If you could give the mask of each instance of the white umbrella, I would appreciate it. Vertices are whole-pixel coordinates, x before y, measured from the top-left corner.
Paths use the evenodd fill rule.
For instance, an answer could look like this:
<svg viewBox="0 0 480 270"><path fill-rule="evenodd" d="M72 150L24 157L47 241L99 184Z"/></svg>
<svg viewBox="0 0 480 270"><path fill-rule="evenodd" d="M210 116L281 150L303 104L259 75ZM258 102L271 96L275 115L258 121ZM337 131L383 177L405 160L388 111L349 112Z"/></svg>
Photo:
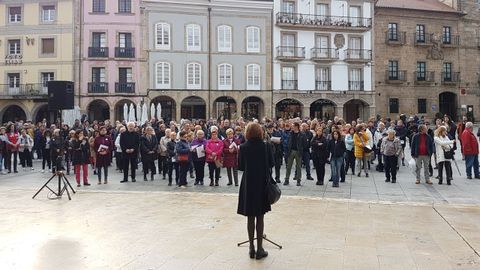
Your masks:
<svg viewBox="0 0 480 270"><path fill-rule="evenodd" d="M162 119L161 112L162 112L162 108L160 103L158 103L157 106L157 113L156 111L157 115L157 119L159 120Z"/></svg>
<svg viewBox="0 0 480 270"><path fill-rule="evenodd" d="M150 109L150 119L155 118L155 106L152 102L151 104Z"/></svg>
<svg viewBox="0 0 480 270"><path fill-rule="evenodd" d="M140 104L138 103L136 107L137 108L136 111L136 117L137 125L142 125L140 124L141 118L141 111L142 109Z"/></svg>
<svg viewBox="0 0 480 270"><path fill-rule="evenodd" d="M129 107L129 111L128 120L130 122L135 122L135 109L133 103L131 103Z"/></svg>
<svg viewBox="0 0 480 270"><path fill-rule="evenodd" d="M124 121L128 121L128 115L129 117L128 112L128 106L126 102L123 107L123 119Z"/></svg>
<svg viewBox="0 0 480 270"><path fill-rule="evenodd" d="M142 125L146 123L148 120L148 114L147 105L145 102L142 107L141 122Z"/></svg>

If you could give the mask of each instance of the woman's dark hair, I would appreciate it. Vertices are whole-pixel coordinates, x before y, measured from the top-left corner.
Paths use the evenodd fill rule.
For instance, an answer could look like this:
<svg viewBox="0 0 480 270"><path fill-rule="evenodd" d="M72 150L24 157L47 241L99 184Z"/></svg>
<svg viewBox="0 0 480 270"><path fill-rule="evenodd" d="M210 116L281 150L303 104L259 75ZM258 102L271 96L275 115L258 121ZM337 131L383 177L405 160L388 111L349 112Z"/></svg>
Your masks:
<svg viewBox="0 0 480 270"><path fill-rule="evenodd" d="M353 129L355 133L355 128L354 127L350 127L348 131L348 134L350 134L350 131Z"/></svg>
<svg viewBox="0 0 480 270"><path fill-rule="evenodd" d="M45 136L49 135L51 137L52 134L50 130L48 129L46 129L43 134L43 136L47 137Z"/></svg>
<svg viewBox="0 0 480 270"><path fill-rule="evenodd" d="M182 131L179 133L179 137L182 138L188 133L186 131Z"/></svg>
<svg viewBox="0 0 480 270"><path fill-rule="evenodd" d="M12 123L7 126L7 130L5 131L10 132L11 132L11 128L13 125L14 129L14 132L17 132L17 130L16 126Z"/></svg>
<svg viewBox="0 0 480 270"><path fill-rule="evenodd" d="M336 130L332 132L332 139L334 139L335 141L335 139L334 135L337 134L338 136L338 140L341 140L342 137L340 131Z"/></svg>
<svg viewBox="0 0 480 270"><path fill-rule="evenodd" d="M264 132L261 126L257 123L252 122L248 124L246 128L246 132L245 136L247 140L262 140L264 136Z"/></svg>

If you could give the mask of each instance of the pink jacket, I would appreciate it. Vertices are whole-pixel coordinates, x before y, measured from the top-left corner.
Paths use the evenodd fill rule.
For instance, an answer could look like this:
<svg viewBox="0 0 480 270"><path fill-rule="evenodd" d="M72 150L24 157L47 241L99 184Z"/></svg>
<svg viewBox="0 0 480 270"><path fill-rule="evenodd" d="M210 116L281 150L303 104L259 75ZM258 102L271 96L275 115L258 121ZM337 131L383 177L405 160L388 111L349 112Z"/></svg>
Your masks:
<svg viewBox="0 0 480 270"><path fill-rule="evenodd" d="M222 159L222 155L224 144L222 143L224 142L219 139L218 139L215 141L214 141L210 139L210 140L207 141L205 152L206 152L206 162L215 162L215 161L212 154L213 153L215 152L217 157L218 158Z"/></svg>

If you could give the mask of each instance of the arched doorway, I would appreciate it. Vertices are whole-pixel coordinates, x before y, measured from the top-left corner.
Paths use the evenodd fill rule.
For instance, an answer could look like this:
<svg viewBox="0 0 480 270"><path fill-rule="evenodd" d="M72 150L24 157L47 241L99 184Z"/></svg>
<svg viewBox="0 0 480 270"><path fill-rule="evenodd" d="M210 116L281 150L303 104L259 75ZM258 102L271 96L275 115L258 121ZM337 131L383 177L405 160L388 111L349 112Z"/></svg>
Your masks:
<svg viewBox="0 0 480 270"><path fill-rule="evenodd" d="M205 101L201 98L196 96L191 96L184 99L181 104L181 118L190 120L205 119L206 117L206 105Z"/></svg>
<svg viewBox="0 0 480 270"><path fill-rule="evenodd" d="M161 108L161 117L164 121L165 122L169 122L176 119L176 103L174 99L168 96L158 96L151 100L150 104L154 104L155 108L155 117L156 119L157 111L157 105L160 104Z"/></svg>
<svg viewBox="0 0 480 270"><path fill-rule="evenodd" d="M95 120L99 121L103 121L109 119L110 119L110 110L109 106L105 101L101 100L94 100L89 104L88 109L88 118L91 122Z"/></svg>
<svg viewBox="0 0 480 270"><path fill-rule="evenodd" d="M59 114L54 112L50 112L48 109L48 104L43 104L45 105L41 105L37 110L36 113L32 118L34 119L34 123L36 123L40 122L44 119L45 119L50 123L56 119L55 117Z"/></svg>
<svg viewBox="0 0 480 270"><path fill-rule="evenodd" d="M237 114L236 101L232 98L227 96L223 96L216 99L213 104L214 112L213 116L217 119L235 119L237 118Z"/></svg>
<svg viewBox="0 0 480 270"><path fill-rule="evenodd" d="M244 119L251 119L255 118L256 119L260 119L264 113L264 105L263 101L260 98L253 96L244 99L242 103L242 110L241 114Z"/></svg>
<svg viewBox="0 0 480 270"><path fill-rule="evenodd" d="M329 100L325 99L318 99L310 105L310 117L311 119L316 118L320 120L332 120L335 116L335 103Z"/></svg>
<svg viewBox="0 0 480 270"><path fill-rule="evenodd" d="M17 105L9 105L5 110L3 114L2 121L2 123L5 123L11 121L13 122L22 120L25 121L27 120L26 114L24 110L19 106Z"/></svg>
<svg viewBox="0 0 480 270"><path fill-rule="evenodd" d="M283 99L276 104L276 118L289 119L291 118L302 117L302 110L303 104L297 100L293 99Z"/></svg>
<svg viewBox="0 0 480 270"><path fill-rule="evenodd" d="M353 99L344 104L344 119L348 122L350 122L358 119L359 118L363 120L363 121L367 121L369 116L369 104L361 100L355 99Z"/></svg>
<svg viewBox="0 0 480 270"><path fill-rule="evenodd" d="M455 93L449 92L444 92L439 95L439 111L442 115L446 114L450 116L452 120L456 120L457 118L457 107L458 109L457 100L457 96Z"/></svg>

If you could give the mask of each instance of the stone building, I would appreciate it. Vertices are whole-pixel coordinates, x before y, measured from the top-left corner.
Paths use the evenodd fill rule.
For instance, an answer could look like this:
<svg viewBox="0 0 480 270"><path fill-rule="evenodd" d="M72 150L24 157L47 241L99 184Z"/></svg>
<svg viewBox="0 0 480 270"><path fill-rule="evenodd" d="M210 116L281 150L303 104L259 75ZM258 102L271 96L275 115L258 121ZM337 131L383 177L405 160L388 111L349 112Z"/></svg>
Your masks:
<svg viewBox="0 0 480 270"><path fill-rule="evenodd" d="M423 115L430 118L437 114L447 114L456 118L470 108L478 114L478 97L474 89L478 89L478 77L475 73L478 68L478 64L467 64L470 58L478 59L478 51L473 49L475 42L472 30L465 30L463 24L467 10L463 11L459 9L456 1L416 0L378 0L375 9L375 64L375 74L377 114L384 116L396 117L402 113L412 115Z"/></svg>
<svg viewBox="0 0 480 270"><path fill-rule="evenodd" d="M327 119L332 119L336 115L342 116L350 121L359 117L365 119L374 114L375 108L374 86L372 82L373 64L373 31L372 18L374 5L373 1L365 0L344 1L332 0L276 0L274 9L275 17L273 34L274 38L273 89L273 102L275 106L275 116L285 118L300 116Z"/></svg>
<svg viewBox="0 0 480 270"><path fill-rule="evenodd" d="M51 80L64 80L73 81L76 70L74 41L75 31L76 6L79 1L73 0L63 0L59 1L39 0L22 1L14 0L0 1L0 13L2 18L0 22L0 59L5 59L0 64L0 123L18 120L28 120L39 121L44 118L55 119L55 113L48 111L47 100L47 82Z"/></svg>
<svg viewBox="0 0 480 270"><path fill-rule="evenodd" d="M194 0L190 1L144 0L143 5L146 23L146 36L144 41L148 55L148 88L147 99L150 104L161 104L163 118L167 120L174 119L237 118L241 116L248 118L260 118L264 116L271 116L271 91L272 87L271 68L271 30L273 1L247 0L240 1L224 0Z"/></svg>

